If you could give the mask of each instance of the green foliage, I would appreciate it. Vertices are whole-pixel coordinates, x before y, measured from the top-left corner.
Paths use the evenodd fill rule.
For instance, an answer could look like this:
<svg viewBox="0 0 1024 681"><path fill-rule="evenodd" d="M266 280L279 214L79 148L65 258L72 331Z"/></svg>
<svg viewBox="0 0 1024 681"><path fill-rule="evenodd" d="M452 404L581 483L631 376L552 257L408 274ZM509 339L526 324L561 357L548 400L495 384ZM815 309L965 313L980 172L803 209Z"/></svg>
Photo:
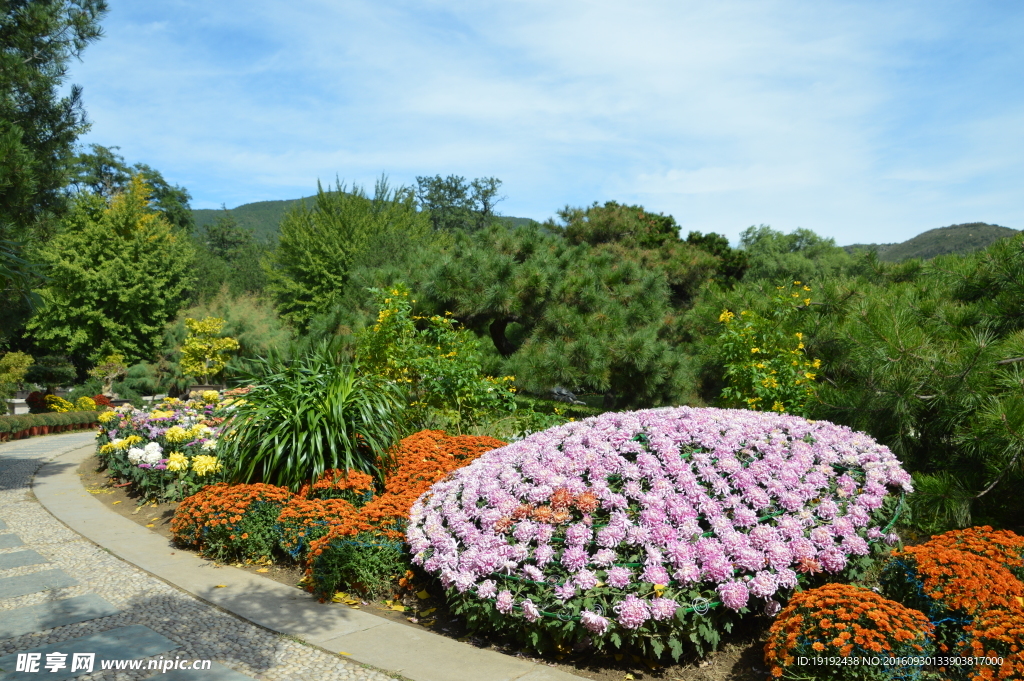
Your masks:
<svg viewBox="0 0 1024 681"><path fill-rule="evenodd" d="M0 359L0 400L7 399L22 385L28 370L34 362L33 358L28 354L17 351L4 354Z"/></svg>
<svg viewBox="0 0 1024 681"><path fill-rule="evenodd" d="M404 284L397 284L390 291L376 289L372 292L379 308L376 324L360 333L355 355L360 368L386 378L405 390L409 404L408 419L416 428L451 429L461 434L467 426L480 422L484 417L501 416L515 410L513 377L493 378L482 374L479 341L473 333L459 326L449 315L413 316L412 311L413 300Z"/></svg>
<svg viewBox="0 0 1024 681"><path fill-rule="evenodd" d="M266 288L267 276L261 264L270 250L267 245L255 239L252 229L241 227L229 211L224 210L214 222L205 225L195 240L197 255L196 269L202 274L197 279L193 292L194 300L205 300L216 296L225 285L233 294L260 293Z"/></svg>
<svg viewBox="0 0 1024 681"><path fill-rule="evenodd" d="M744 276L745 281L762 280L773 281L799 280L813 283L824 277L854 274L865 269L864 255L858 260L836 245L833 239L822 237L807 229L797 229L788 235L778 232L765 225L750 227L741 233L740 241L741 247L748 255L748 268Z"/></svg>
<svg viewBox="0 0 1024 681"><path fill-rule="evenodd" d="M718 318L724 327L715 344L719 350L727 385L721 392L722 406L774 411L806 416L808 401L815 396L814 380L821 361L807 359L802 332L792 332L801 312L811 306L810 287L796 281L789 287L777 286L768 315L743 310L738 315L725 309Z"/></svg>
<svg viewBox="0 0 1024 681"><path fill-rule="evenodd" d="M679 227L672 216L650 213L641 206L630 206L608 201L602 207L596 202L586 209L567 206L557 213L563 222L566 239L573 244L587 243L593 246L604 243L623 243L640 248L657 248L666 244L679 241Z"/></svg>
<svg viewBox="0 0 1024 681"><path fill-rule="evenodd" d="M107 397L112 397L113 393L113 385L114 381L126 375L128 369L124 362L125 360L124 356L119 353L112 353L100 361L93 369L89 371L89 375L101 381L102 385L102 394Z"/></svg>
<svg viewBox="0 0 1024 681"><path fill-rule="evenodd" d="M28 330L41 345L73 354L87 355L94 360L118 351L131 363L152 356L167 321L173 317L181 305L192 276L190 270L193 251L186 239L175 232L162 216L150 207L148 189L140 176L135 176L127 191L115 197L108 208L99 197L86 193L79 196L63 231L40 251L50 269L50 284L40 292L45 306L29 321Z"/></svg>
<svg viewBox="0 0 1024 681"><path fill-rule="evenodd" d="M421 209L427 212L435 231L476 231L487 227L496 221L495 205L505 198L498 196L498 190L502 182L495 177L477 178L468 183L463 176L450 175L446 178L437 175L433 177L418 176L416 196L419 201Z"/></svg>
<svg viewBox="0 0 1024 681"><path fill-rule="evenodd" d="M324 547L324 551L312 564L314 572L312 582L317 587L314 594L329 600L337 589L353 590L372 598L380 598L393 593L396 577L405 573L410 567L409 557L399 542L383 542L379 534L372 532L362 532L345 539L340 537ZM330 591L325 591L324 586L328 586Z"/></svg>
<svg viewBox="0 0 1024 681"><path fill-rule="evenodd" d="M633 249L617 243L572 245L535 227L508 228L497 226L471 235L457 234L452 245L443 249L429 270L427 292L436 311L451 311L455 318L481 335L488 334L501 358L498 363L501 373L516 376L518 385L531 392L545 394L558 384L577 392L611 393L626 404L652 405L685 400L691 380L685 358L676 350L680 331L673 301L678 299L656 252ZM689 297L715 268L716 258L681 242L670 247L685 249L694 259L677 259L679 285Z"/></svg>
<svg viewBox="0 0 1024 681"><path fill-rule="evenodd" d="M400 435L399 419L402 407L401 393L397 388L355 371L354 367L340 363L335 348L322 344L307 356L288 361L275 354L255 362L255 372L247 378L253 387L237 410L223 439L231 478L237 482L263 482L297 489L305 482L312 482L329 468L354 469L376 475L380 474L379 466L386 464L388 450Z"/></svg>
<svg viewBox="0 0 1024 681"><path fill-rule="evenodd" d="M62 95L70 60L79 57L86 46L101 37L100 20L107 10L104 0L15 0L4 3L0 25L0 119L0 213L7 224L0 225L0 238L7 238L9 229L21 230L34 226L48 214L59 214L64 208L65 167L77 137L88 128L81 100L81 87L73 86Z"/></svg>
<svg viewBox="0 0 1024 681"><path fill-rule="evenodd" d="M703 234L697 231L692 231L687 236L686 243L693 245L717 257L720 262L716 279L730 287L742 279L749 266L749 257L747 252L731 247L727 238L714 232Z"/></svg>
<svg viewBox="0 0 1024 681"><path fill-rule="evenodd" d="M36 359L34 363L26 370L25 377L28 382L39 384L49 390L59 386L71 385L76 380L76 369L65 356L43 356Z"/></svg>
<svg viewBox="0 0 1024 681"><path fill-rule="evenodd" d="M393 191L382 178L376 185L374 196L370 199L361 188L354 188L350 194L339 183L334 191L325 191L319 187L315 206L310 210L300 203L282 222L278 248L267 257L268 290L275 298L282 316L298 328L304 329L314 315L327 311L345 287L354 263L374 239L386 233L405 237L405 248L412 248L430 232L426 215L417 211L412 191L403 187Z"/></svg>
<svg viewBox="0 0 1024 681"><path fill-rule="evenodd" d="M133 176L140 175L150 189L153 209L159 212L173 227L190 234L195 227L189 203L192 197L184 187L169 184L160 172L145 164L126 165L123 157L114 151L120 147L106 147L96 144L90 144L90 152L80 152L74 158L69 168L70 184L79 191L89 191L110 201L118 194L128 190Z"/></svg>
<svg viewBox="0 0 1024 681"><path fill-rule="evenodd" d="M185 325L189 332L183 345L180 363L183 374L201 379L203 384L207 384L212 376L220 374L227 364L231 353L239 349L239 343L235 338L218 336L225 323L223 319L208 316L200 320L185 318Z"/></svg>

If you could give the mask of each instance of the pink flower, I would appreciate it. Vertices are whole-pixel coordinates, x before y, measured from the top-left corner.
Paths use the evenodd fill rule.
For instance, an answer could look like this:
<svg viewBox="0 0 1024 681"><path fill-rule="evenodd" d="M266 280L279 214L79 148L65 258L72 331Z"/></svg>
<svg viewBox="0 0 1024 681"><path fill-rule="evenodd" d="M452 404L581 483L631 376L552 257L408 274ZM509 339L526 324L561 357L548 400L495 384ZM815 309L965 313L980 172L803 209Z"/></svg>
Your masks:
<svg viewBox="0 0 1024 681"><path fill-rule="evenodd" d="M646 602L631 593L613 607L618 616L617 621L624 629L635 629L640 627L650 618L651 614Z"/></svg>
<svg viewBox="0 0 1024 681"><path fill-rule="evenodd" d="M660 621L669 619L674 616L679 605L675 600L666 598L653 598L650 604L650 610L652 619Z"/></svg>
<svg viewBox="0 0 1024 681"><path fill-rule="evenodd" d="M734 610L739 610L747 605L749 597L749 592L746 586L740 581L731 581L719 585L717 590L724 605Z"/></svg>
<svg viewBox="0 0 1024 681"><path fill-rule="evenodd" d="M626 588L632 581L632 573L628 568L622 567L614 567L607 570L606 580L609 586L616 588Z"/></svg>
<svg viewBox="0 0 1024 681"><path fill-rule="evenodd" d="M598 636L602 635L608 630L610 622L604 617L598 614L588 610L583 610L580 615L583 626L589 631Z"/></svg>
<svg viewBox="0 0 1024 681"><path fill-rule="evenodd" d="M511 592L507 590L504 590L497 594L496 605L497 610L503 614L507 614L512 611L514 602Z"/></svg>
<svg viewBox="0 0 1024 681"><path fill-rule="evenodd" d="M540 613L538 609L530 599L525 599L520 604L524 617L528 622L533 622L540 618Z"/></svg>

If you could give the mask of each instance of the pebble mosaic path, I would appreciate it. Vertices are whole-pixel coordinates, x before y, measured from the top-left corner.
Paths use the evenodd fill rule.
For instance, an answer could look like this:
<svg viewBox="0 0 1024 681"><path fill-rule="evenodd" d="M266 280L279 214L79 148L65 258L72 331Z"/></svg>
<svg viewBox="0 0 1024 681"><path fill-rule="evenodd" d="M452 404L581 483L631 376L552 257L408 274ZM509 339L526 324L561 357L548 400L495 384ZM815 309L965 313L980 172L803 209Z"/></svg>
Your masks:
<svg viewBox="0 0 1024 681"><path fill-rule="evenodd" d="M0 681L27 679L58 681L65 679L133 681L150 678L171 681L244 681L251 678L272 681L384 681L392 677L275 633L224 612L111 555L60 523L36 501L30 490L32 477L47 459L93 443L93 432L35 438L0 444ZM147 667L150 660L213 660L210 670L179 669L162 673ZM15 671L18 653L40 653L38 672ZM74 653L96 653L93 672L71 670ZM141 669L100 669L102 660L142 660ZM48 653L64 653L65 668L51 671L45 667Z"/></svg>

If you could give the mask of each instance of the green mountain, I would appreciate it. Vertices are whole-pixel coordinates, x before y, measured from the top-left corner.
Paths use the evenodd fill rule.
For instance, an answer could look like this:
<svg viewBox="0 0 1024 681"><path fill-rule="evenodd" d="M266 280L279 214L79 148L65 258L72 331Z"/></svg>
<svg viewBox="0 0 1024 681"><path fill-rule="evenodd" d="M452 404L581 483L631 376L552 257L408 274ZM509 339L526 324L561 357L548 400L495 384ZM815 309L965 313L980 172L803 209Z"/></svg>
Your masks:
<svg viewBox="0 0 1024 681"><path fill-rule="evenodd" d="M255 202L241 205L228 211L241 228L251 228L257 240L266 241L276 238L282 218L299 202L304 201L308 207L312 207L316 197L311 196L299 199ZM224 209L192 209L193 216L198 229L215 222L217 218L224 214ZM504 217L500 218L516 228L534 221L528 218Z"/></svg>
<svg viewBox="0 0 1024 681"><path fill-rule="evenodd" d="M252 229L256 238L265 241L275 238L278 232L280 223L286 213L302 200L308 206L312 206L315 200L314 196L291 200L264 201L245 204L228 210L240 227ZM219 216L223 215L225 209L193 209L193 217L198 228L214 223Z"/></svg>
<svg viewBox="0 0 1024 681"><path fill-rule="evenodd" d="M928 259L941 255L956 253L966 253L983 249L1001 239L1017 234L1017 230L1001 226L978 222L954 225L929 230L901 243L877 244L855 244L842 247L851 254L858 250L876 250L880 261L897 262L916 258L921 259Z"/></svg>

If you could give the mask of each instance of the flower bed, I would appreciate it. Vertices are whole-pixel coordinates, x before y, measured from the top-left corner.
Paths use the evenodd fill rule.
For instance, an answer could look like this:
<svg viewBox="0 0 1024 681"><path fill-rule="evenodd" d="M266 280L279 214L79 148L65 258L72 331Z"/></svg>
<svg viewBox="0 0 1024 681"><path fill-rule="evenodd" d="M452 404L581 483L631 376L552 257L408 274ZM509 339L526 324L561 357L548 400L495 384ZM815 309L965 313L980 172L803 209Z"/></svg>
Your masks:
<svg viewBox="0 0 1024 681"><path fill-rule="evenodd" d="M802 578L799 573L841 573L851 557L869 554L871 543L887 537L880 511L887 493L911 490L910 478L890 451L867 436L830 423L771 413L683 407L604 415L551 429L487 454L432 486L413 506L407 536L416 563L439 577L456 612L465 615L470 629L506 633L539 650L592 644L598 650L628 646L659 658L668 651L678 660L686 644L714 647L739 614L758 606L777 613L776 593L784 598Z"/></svg>
<svg viewBox="0 0 1024 681"><path fill-rule="evenodd" d="M131 483L144 500L182 499L206 485L220 481L223 477L223 466L216 454L217 441L223 423L230 414L234 399L219 401L216 391L210 391L198 399L184 401L170 397L148 411L136 409L127 404L99 416L98 456L112 476Z"/></svg>
<svg viewBox="0 0 1024 681"><path fill-rule="evenodd" d="M179 542L217 560L268 561L274 559L298 562L306 567L307 588L323 600L329 600L340 587L373 595L394 589L395 581L408 568L408 558L401 541L412 504L430 485L490 450L506 443L488 437L449 436L440 431L422 431L402 440L390 453L396 465L386 476L383 490L375 489L372 477L360 472L331 470L293 496L286 488L269 485L212 485L181 502L170 528Z"/></svg>
<svg viewBox="0 0 1024 681"><path fill-rule="evenodd" d="M983 526L951 531L931 538L925 545L930 547L954 549L964 551L991 559L1008 569L1019 579L1024 579L1024 538L1012 532L1004 530L997 531L988 526Z"/></svg>
<svg viewBox="0 0 1024 681"><path fill-rule="evenodd" d="M922 679L923 664L873 665L816 665L805 661L817 658L900 658L921 659L933 653L932 631L934 627L921 612L907 608L866 589L844 584L828 584L818 588L796 593L771 626L765 648L765 657L773 677L853 680L858 679Z"/></svg>

